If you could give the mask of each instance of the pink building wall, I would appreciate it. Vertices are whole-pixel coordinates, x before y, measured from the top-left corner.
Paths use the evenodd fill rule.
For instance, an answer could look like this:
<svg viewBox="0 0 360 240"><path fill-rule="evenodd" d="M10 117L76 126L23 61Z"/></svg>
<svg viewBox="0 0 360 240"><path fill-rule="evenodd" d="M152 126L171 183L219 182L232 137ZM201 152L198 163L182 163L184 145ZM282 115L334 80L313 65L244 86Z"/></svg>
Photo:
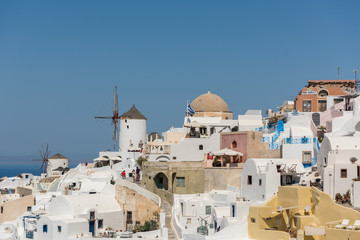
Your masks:
<svg viewBox="0 0 360 240"><path fill-rule="evenodd" d="M234 134L226 134L222 135L221 140L220 148L222 149L227 148L240 152L244 154L240 160L241 162L245 162L247 158L247 133L238 133ZM232 145L232 144L235 140L237 147L233 148Z"/></svg>

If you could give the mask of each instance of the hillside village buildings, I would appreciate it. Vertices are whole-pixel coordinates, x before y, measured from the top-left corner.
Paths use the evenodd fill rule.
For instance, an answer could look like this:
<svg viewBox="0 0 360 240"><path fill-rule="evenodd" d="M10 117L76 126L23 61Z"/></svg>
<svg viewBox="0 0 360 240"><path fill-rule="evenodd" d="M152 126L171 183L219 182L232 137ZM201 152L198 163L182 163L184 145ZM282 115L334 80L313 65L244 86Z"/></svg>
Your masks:
<svg viewBox="0 0 360 240"><path fill-rule="evenodd" d="M190 103L182 126L169 129L161 134L153 132L147 135L147 119L134 105L125 113L119 117L119 149L114 151L101 151L92 163L81 164L69 170L69 159L60 154L50 157L47 174L40 177L25 173L16 177L2 178L0 182L0 239L101 239L116 238L175 239L193 240L202 239L324 239L360 239L360 213L341 204L350 203L355 207L360 207L360 126L360 101L354 80L308 81L308 86L302 89L294 101L285 101L277 112L267 111L267 116L263 116L261 110L247 110L245 114L235 117L224 99L210 91L197 97Z"/></svg>

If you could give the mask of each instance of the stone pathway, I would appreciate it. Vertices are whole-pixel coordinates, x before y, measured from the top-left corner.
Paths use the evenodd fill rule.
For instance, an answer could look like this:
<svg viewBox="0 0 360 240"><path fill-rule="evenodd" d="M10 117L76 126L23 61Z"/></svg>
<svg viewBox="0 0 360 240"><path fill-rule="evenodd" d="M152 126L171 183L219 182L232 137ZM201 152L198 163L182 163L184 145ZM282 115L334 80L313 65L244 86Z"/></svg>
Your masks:
<svg viewBox="0 0 360 240"><path fill-rule="evenodd" d="M162 200L161 208L161 212L164 212L166 217L165 220L165 225L167 229L168 227L168 239L171 240L177 240L177 237L173 229L172 224L172 206L167 202Z"/></svg>

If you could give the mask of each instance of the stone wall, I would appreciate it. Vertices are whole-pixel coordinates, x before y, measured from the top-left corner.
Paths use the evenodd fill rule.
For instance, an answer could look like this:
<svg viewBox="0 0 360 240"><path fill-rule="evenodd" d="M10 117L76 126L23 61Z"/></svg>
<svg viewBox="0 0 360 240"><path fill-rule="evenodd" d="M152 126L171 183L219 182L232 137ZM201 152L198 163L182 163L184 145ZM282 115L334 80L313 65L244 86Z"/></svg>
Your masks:
<svg viewBox="0 0 360 240"><path fill-rule="evenodd" d="M204 192L209 192L213 189L218 190L226 190L228 184L229 185L234 186L240 189L241 183L241 175L243 168L243 164L239 164L239 166L235 168L224 167L214 168L205 168L204 173L204 180L205 184L204 188Z"/></svg>
<svg viewBox="0 0 360 240"><path fill-rule="evenodd" d="M32 195L32 189L28 188L21 187L17 187L16 189L16 193L17 193L21 196L19 197L23 197L27 196Z"/></svg>
<svg viewBox="0 0 360 240"><path fill-rule="evenodd" d="M143 225L145 221L149 220L153 218L153 213L156 212L160 215L160 204L159 206L160 201L157 202L150 198L146 196L148 194L142 194L135 190L125 186L118 184L117 183L116 188L115 199L117 200L121 208L123 209L125 216L128 211L132 211L132 223L134 227L138 221L138 224ZM124 217L124 226L126 226L126 217Z"/></svg>
<svg viewBox="0 0 360 240"><path fill-rule="evenodd" d="M145 162L143 166L142 184L144 188L160 196L162 200L172 203L172 198L173 194L183 194L204 193L204 171L203 162ZM156 181L158 181L159 174L167 178L162 183L167 185L160 188L158 187Z"/></svg>

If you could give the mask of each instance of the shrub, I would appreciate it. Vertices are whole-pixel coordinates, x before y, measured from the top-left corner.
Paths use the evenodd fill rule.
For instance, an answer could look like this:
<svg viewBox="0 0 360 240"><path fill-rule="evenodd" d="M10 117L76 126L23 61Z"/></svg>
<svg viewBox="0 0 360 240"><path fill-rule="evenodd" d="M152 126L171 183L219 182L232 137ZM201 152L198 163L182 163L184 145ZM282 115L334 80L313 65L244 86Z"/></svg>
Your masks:
<svg viewBox="0 0 360 240"><path fill-rule="evenodd" d="M153 218L149 220L145 221L144 225L136 225L134 228L134 232L143 232L157 230L159 227L159 213L157 212L153 212Z"/></svg>

